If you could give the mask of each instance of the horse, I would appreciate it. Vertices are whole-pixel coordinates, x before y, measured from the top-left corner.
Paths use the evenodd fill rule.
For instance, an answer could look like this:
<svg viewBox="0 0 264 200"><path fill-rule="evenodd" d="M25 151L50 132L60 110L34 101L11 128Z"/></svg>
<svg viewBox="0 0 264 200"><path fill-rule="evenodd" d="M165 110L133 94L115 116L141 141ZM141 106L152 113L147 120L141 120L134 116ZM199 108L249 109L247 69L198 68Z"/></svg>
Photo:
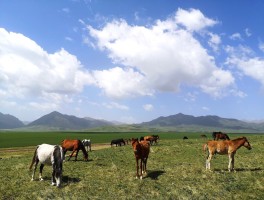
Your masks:
<svg viewBox="0 0 264 200"><path fill-rule="evenodd" d="M210 170L210 162L214 154L219 154L221 155L228 154L229 160L228 170L231 171L235 170L234 169L234 157L238 149L243 146L247 148L249 150L251 150L251 146L246 137L243 137L232 140L216 141L209 141L205 144L204 144L203 148L206 153L207 150L208 155L206 161L206 169Z"/></svg>
<svg viewBox="0 0 264 200"><path fill-rule="evenodd" d="M45 164L50 165L52 165L53 170L52 175L52 183L50 183L54 186L55 184L58 188L59 187L62 181L62 171L64 156L62 147L57 145L43 144L41 144L36 147L32 160L31 164L29 168L31 170L34 163L35 163L31 181L32 180L33 182L34 178L36 169L39 162L41 163L39 177L40 181L43 181L42 175L42 171L44 167Z"/></svg>
<svg viewBox="0 0 264 200"><path fill-rule="evenodd" d="M184 140L188 139L188 137L186 136L184 136L183 139Z"/></svg>
<svg viewBox="0 0 264 200"><path fill-rule="evenodd" d="M91 146L91 140L89 139L85 139L83 140L82 141L82 142L85 148L86 147L87 147L86 149L87 153L88 151L92 151Z"/></svg>
<svg viewBox="0 0 264 200"><path fill-rule="evenodd" d="M143 137L144 140L149 141L152 146L153 144L154 141L156 145L157 143L158 138L159 140L159 136L157 135L150 135L152 136L147 136ZM142 141L142 137L141 136L140 141Z"/></svg>
<svg viewBox="0 0 264 200"><path fill-rule="evenodd" d="M124 139L122 138L121 138L119 139L112 140L110 146L111 144L111 146L115 144L117 146L122 146L122 142L124 146L126 144Z"/></svg>
<svg viewBox="0 0 264 200"><path fill-rule="evenodd" d="M149 142L144 140L139 142L139 140L137 139L132 138L131 142L135 157L136 161L136 167L137 171L136 178L140 177L141 180L143 177L143 173L148 173L146 172L147 168L147 160L149 155L150 149L150 144ZM139 173L139 159L140 161L140 176Z"/></svg>
<svg viewBox="0 0 264 200"><path fill-rule="evenodd" d="M203 134L199 136L201 136L201 138L206 138L208 137L204 134Z"/></svg>
<svg viewBox="0 0 264 200"><path fill-rule="evenodd" d="M61 144L62 147L64 152L64 155L66 155L66 153L68 150L73 152L71 154L69 157L68 162L76 151L75 157L75 160L76 162L79 150L82 150L84 156L84 160L87 161L88 161L88 154L82 142L81 141L76 139L77 140L74 140L66 139L62 141Z"/></svg>
<svg viewBox="0 0 264 200"><path fill-rule="evenodd" d="M227 134L220 132L213 132L212 134L213 140L217 140L221 139L226 140L230 140L230 139Z"/></svg>

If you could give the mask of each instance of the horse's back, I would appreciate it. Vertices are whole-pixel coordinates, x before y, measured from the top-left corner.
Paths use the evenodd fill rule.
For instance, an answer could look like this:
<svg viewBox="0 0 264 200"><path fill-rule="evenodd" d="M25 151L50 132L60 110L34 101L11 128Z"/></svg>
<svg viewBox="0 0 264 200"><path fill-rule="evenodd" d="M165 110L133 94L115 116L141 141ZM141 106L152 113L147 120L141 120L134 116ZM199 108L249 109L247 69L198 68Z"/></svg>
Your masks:
<svg viewBox="0 0 264 200"><path fill-rule="evenodd" d="M231 147L230 141L224 140L214 141L216 140L212 140L207 142L207 147L210 152L214 154L214 153L223 154L227 154L229 150L230 145Z"/></svg>
<svg viewBox="0 0 264 200"><path fill-rule="evenodd" d="M38 146L37 150L37 154L38 158L41 163L51 165L51 157L54 150L54 145L44 144L42 144Z"/></svg>
<svg viewBox="0 0 264 200"><path fill-rule="evenodd" d="M148 141L144 140L142 141L140 141L141 149L142 147L142 152L143 156L148 156L148 155L150 151L150 143Z"/></svg>
<svg viewBox="0 0 264 200"><path fill-rule="evenodd" d="M63 148L71 151L72 150L79 147L82 143L81 141L76 139L77 140L75 140L66 139L62 141L61 145Z"/></svg>

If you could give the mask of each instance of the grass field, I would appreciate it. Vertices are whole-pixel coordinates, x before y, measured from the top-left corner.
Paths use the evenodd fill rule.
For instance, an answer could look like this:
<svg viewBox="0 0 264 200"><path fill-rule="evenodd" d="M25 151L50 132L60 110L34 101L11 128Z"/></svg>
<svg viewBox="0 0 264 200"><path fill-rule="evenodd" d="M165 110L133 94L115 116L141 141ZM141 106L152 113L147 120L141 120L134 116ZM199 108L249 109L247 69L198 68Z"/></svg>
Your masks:
<svg viewBox="0 0 264 200"><path fill-rule="evenodd" d="M4 148L0 149L0 178L1 182L0 187L0 199L263 199L264 193L263 159L264 141L264 135L246 135L253 149L250 151L243 147L239 149L235 157L235 167L238 171L231 173L227 171L228 157L218 155L211 161L212 172L205 171L205 155L202 151L202 144L207 140L201 139L199 134L194 134L183 133L179 134L161 134L161 139L158 145L152 146L148 164L148 175L141 180L135 180L135 161L131 145L96 150L89 153L89 161L85 162L81 160L82 156L80 155L78 161L64 161L63 183L61 188L57 188L51 185L51 166L45 166L43 171L44 181L30 181L31 172L29 172L28 168L32 158L33 150L22 151L25 148L16 148L18 151L11 151ZM100 142L106 142L112 137L121 136L120 135L113 135L101 134ZM41 133L43 138L50 138L49 134ZM21 139L30 140L24 134L21 134ZM182 140L182 135L187 135L189 140ZM241 136L242 135L231 135L231 139ZM83 136L83 133L75 133L75 136ZM84 138L88 138L93 135L86 134ZM56 135L56 141L63 139ZM3 137L0 132L1 145ZM133 134L128 132L126 136L130 136ZM13 138L16 138L17 133L14 133ZM37 139L32 139L32 141L37 141ZM35 145L30 143L28 146Z"/></svg>

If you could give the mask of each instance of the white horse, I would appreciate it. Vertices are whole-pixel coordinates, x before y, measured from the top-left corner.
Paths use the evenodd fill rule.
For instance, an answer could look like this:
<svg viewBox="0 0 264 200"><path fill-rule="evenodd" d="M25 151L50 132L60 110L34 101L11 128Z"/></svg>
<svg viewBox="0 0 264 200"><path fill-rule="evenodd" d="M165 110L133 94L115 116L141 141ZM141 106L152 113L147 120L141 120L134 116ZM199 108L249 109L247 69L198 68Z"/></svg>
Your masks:
<svg viewBox="0 0 264 200"><path fill-rule="evenodd" d="M87 151L88 153L88 151L92 151L91 146L91 140L89 139L86 139L82 140L82 142Z"/></svg>
<svg viewBox="0 0 264 200"><path fill-rule="evenodd" d="M42 175L42 171L44 167L45 164L50 165L52 165L53 169L52 176L52 185L57 185L55 186L59 187L62 181L61 182L62 174L62 169L64 157L63 150L61 146L57 145L41 144L42 145L38 145L36 149L33 157L32 162L29 168L31 170L34 163L35 163L31 181L32 180L33 182L34 178L36 169L39 162L41 163L40 168L39 178L41 182L43 180Z"/></svg>

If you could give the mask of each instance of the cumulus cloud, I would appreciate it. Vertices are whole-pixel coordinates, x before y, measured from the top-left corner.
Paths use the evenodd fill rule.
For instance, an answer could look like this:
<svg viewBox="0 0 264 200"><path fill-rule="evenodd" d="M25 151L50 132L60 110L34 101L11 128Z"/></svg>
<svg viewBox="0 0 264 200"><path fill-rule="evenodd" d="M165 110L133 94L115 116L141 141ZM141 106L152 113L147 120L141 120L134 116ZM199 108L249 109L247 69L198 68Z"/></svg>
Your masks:
<svg viewBox="0 0 264 200"><path fill-rule="evenodd" d="M25 36L19 33L9 32L2 28L0 28L0 91L5 91L5 97L14 97L23 98L31 96L42 98L50 97L54 97L54 94L64 95L65 94L72 94L80 92L86 84L90 84L93 80L89 73L85 71L81 64L75 56L62 49L52 54L48 53L32 40Z"/></svg>
<svg viewBox="0 0 264 200"><path fill-rule="evenodd" d="M218 96L222 94L224 90L233 84L234 79L230 71L224 70L216 66L214 59L194 36L192 31L200 31L218 22L205 17L199 10L192 9L188 10L179 9L174 16L162 21L158 20L151 26L145 26L129 25L124 19L114 20L108 23L99 30L91 26L87 26L90 35L90 39L94 39L94 43L101 51L106 51L114 63L126 66L126 69L117 68L104 71L98 71L95 77L98 86L102 88L108 95L118 97L140 94L141 95L151 95L153 91L166 92L178 92L181 85L186 85L194 87L198 87L204 92L214 96ZM213 34L210 36L212 44L216 45L220 43L220 38ZM114 75L118 71L119 75L109 78L111 74ZM136 77L136 82L129 77ZM129 78L125 79L126 75ZM129 81L124 82L124 79Z"/></svg>
<svg viewBox="0 0 264 200"><path fill-rule="evenodd" d="M207 27L213 26L219 22L216 21L205 17L201 11L196 9L192 9L186 10L179 8L177 12L175 17L176 21L176 23L183 25L189 30L192 31L199 31Z"/></svg>

